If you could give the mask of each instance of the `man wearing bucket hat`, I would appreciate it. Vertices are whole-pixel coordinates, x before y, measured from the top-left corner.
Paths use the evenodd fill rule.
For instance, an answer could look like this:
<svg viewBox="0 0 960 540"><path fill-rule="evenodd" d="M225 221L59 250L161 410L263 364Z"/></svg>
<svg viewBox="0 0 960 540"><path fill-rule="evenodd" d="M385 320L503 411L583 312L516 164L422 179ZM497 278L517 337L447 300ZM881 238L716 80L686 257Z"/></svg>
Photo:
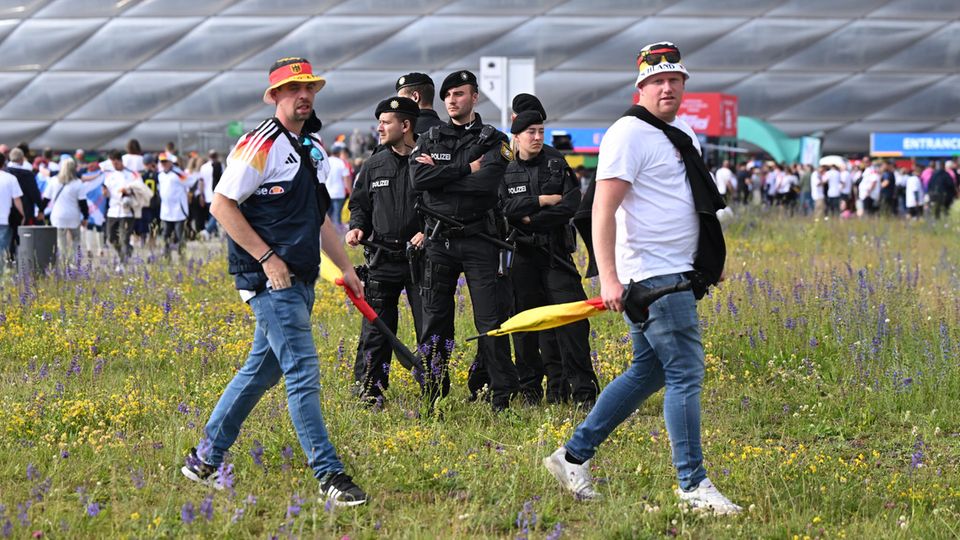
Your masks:
<svg viewBox="0 0 960 540"><path fill-rule="evenodd" d="M365 253L369 270L365 290L370 304L395 334L398 322L398 305L401 293L405 290L411 310L416 337L419 343L422 314L420 291L411 274L407 246L419 249L423 242L422 221L415 208L417 198L409 174L409 156L414 146L414 136L420 110L412 99L397 96L381 101L375 109L375 117L378 121L377 129L383 150L374 154L363 164L356 181L350 203L350 229L346 234L346 243L356 247L362 240L370 240ZM393 351L386 337L364 318L355 361L355 380L360 383L359 393L362 400L369 405L382 406L383 394L389 383L388 374Z"/></svg>
<svg viewBox="0 0 960 540"><path fill-rule="evenodd" d="M319 273L321 247L343 272L345 283L362 298L362 286L331 222L323 220L330 199L323 184L329 168L317 134L321 126L313 110L314 95L324 86L324 78L314 75L310 63L302 58L282 58L272 65L263 101L276 107L275 117L266 120L239 140L232 152L214 195L211 211L228 235L228 268L242 299L252 307L256 322L252 348L245 363L226 388L205 427L205 436L197 449L191 449L181 473L193 480L221 490L225 487L224 455L237 438L242 424L264 393L284 377L290 415L308 462L320 484L321 497L336 506L352 506L366 503L367 496L348 476L328 436L320 405L319 361L311 330L310 316L314 301L314 285Z"/></svg>
<svg viewBox="0 0 960 540"><path fill-rule="evenodd" d="M710 272L723 264L722 232L718 245L711 245L716 210L723 202L703 162L695 132L677 115L689 75L676 46L666 41L645 46L638 55L638 104L611 126L601 141L593 215L593 239L601 284L601 296L608 310L623 312L622 295L625 283L636 281L647 288L703 279L708 285L720 277ZM647 321L632 321L625 316L633 343L633 363L601 392L596 404L565 445L544 460L545 467L576 497L586 499L600 497L591 480L589 462L599 445L650 396L665 386L664 415L671 443L673 463L678 473L678 497L695 509L728 515L742 511L712 484L704 467L700 435L700 397L704 372L704 358L694 291L688 290L664 296L649 307ZM714 262L701 260L704 252L716 253ZM693 284L701 295L706 289Z"/></svg>

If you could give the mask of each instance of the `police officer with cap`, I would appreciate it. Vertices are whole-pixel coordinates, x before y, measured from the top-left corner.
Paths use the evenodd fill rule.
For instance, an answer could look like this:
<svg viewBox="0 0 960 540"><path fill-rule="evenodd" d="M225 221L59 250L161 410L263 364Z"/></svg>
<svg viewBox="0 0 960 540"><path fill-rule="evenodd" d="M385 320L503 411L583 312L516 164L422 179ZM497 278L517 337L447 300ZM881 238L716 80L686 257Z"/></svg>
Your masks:
<svg viewBox="0 0 960 540"><path fill-rule="evenodd" d="M358 175L350 202L350 228L345 237L347 245L356 246L363 240L371 240L373 245L366 245L365 254L369 270L365 290L367 301L395 334L398 323L398 302L401 291L405 291L411 308L417 339L420 340L422 307L419 289L413 281L406 253L408 244L419 249L423 241L422 222L415 208L417 195L411 184L408 157L414 147L414 134L420 111L413 100L403 97L391 97L379 103L375 111L381 144L385 150L376 153L365 162ZM360 396L366 402L373 405L382 404L383 393L387 388L392 351L388 339L364 318L355 362L355 378L361 384Z"/></svg>
<svg viewBox="0 0 960 540"><path fill-rule="evenodd" d="M429 237L426 243L427 263L421 288L424 306L424 324L421 348L427 355L426 388L430 397L445 396L449 391L448 359L453 346L455 310L454 297L459 275L465 273L473 305L474 320L478 333L485 333L498 327L508 316L512 304L507 277L498 276L499 247L477 235L504 237L505 230L499 226L499 191L506 165L513 157L506 136L491 126L484 125L474 110L479 97L476 76L463 69L444 78L439 91L451 120L448 124L433 128L421 138L411 155L410 167L415 189L422 192L422 205L427 211L453 218L463 227L449 227L431 217L426 218ZM519 387L516 369L511 360L509 340L505 337L485 337L478 343L490 380L491 399L494 410L504 410Z"/></svg>
<svg viewBox="0 0 960 540"><path fill-rule="evenodd" d="M420 110L420 114L416 122L415 134L419 136L435 126L439 126L444 123L439 117L438 113L433 108L433 103L435 92L435 86L432 78L423 73L413 72L402 76L398 79L395 86L398 96L408 98L416 102Z"/></svg>
<svg viewBox="0 0 960 540"><path fill-rule="evenodd" d="M570 222L580 203L579 183L562 154L544 142L544 110L538 98L522 93L512 102L516 115L511 127L517 158L507 166L501 193L505 213L511 225L516 228L515 238L517 246L511 276L517 312L540 306L587 300L571 255L576 249L575 232ZM547 376L547 401L555 404L572 398L575 403L590 404L596 399L599 387L589 353L589 321L583 320L551 330L514 334L514 345L521 389L528 402L539 402L543 394L542 379Z"/></svg>

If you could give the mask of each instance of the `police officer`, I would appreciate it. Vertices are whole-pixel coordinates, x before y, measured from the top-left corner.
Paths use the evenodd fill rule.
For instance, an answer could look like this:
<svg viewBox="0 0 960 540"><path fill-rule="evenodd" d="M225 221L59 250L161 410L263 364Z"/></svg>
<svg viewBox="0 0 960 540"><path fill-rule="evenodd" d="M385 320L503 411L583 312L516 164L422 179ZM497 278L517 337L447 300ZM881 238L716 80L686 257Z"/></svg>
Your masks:
<svg viewBox="0 0 960 540"><path fill-rule="evenodd" d="M485 333L499 326L509 315L511 300L507 278L498 276L499 247L481 238L478 234L502 237L504 231L498 225L498 194L506 165L513 157L505 135L490 126L486 126L474 111L479 96L475 74L465 70L452 73L444 79L439 91L451 120L448 124L433 128L421 138L411 155L410 167L415 189L422 192L422 204L428 211L453 218L463 227L445 226L432 217L426 217L426 228L430 233L426 246L427 263L421 288L424 306L424 324L421 348L427 355L426 391L431 399L449 393L447 362L453 346L454 328L454 295L460 272L465 274L473 305L474 320L478 333ZM511 360L509 340L503 337L481 337L478 344L490 381L491 399L494 410L504 410L519 387L516 369Z"/></svg>
<svg viewBox="0 0 960 540"><path fill-rule="evenodd" d="M350 228L345 237L347 245L356 246L363 240L371 240L375 246L366 245L365 254L369 270L365 290L367 301L395 334L398 323L398 302L401 291L405 290L411 308L417 340L420 336L422 308L418 286L414 283L406 254L408 244L418 249L423 242L422 221L415 209L416 197L409 175L409 156L414 146L414 133L420 111L413 100L402 97L393 97L380 102L375 111L380 141L385 150L375 154L366 161L359 173L350 202ZM369 321L363 319L354 375L360 384L360 398L371 404L382 404L382 396L387 387L392 350L388 341Z"/></svg>
<svg viewBox="0 0 960 540"><path fill-rule="evenodd" d="M402 76L396 82L396 90L398 96L409 98L416 102L419 108L420 112L416 122L415 134L418 136L428 131L432 127L445 124L439 117L438 113L433 108L433 103L435 92L435 86L433 80L424 73L413 72Z"/></svg>
<svg viewBox="0 0 960 540"><path fill-rule="evenodd" d="M511 226L515 228L516 248L511 276L517 312L545 305L587 300L571 256L576 248L575 232L570 222L580 204L580 190L576 177L561 153L544 142L544 119L541 106L531 106L525 109L514 100L514 111L519 111L511 126L517 158L507 166L502 189L504 211ZM543 394L542 381L545 373L547 378L547 401L553 403L563 402L572 397L575 402L592 404L600 388L589 355L589 321L583 320L551 330L514 334L514 345L521 389L528 402L539 402Z"/></svg>

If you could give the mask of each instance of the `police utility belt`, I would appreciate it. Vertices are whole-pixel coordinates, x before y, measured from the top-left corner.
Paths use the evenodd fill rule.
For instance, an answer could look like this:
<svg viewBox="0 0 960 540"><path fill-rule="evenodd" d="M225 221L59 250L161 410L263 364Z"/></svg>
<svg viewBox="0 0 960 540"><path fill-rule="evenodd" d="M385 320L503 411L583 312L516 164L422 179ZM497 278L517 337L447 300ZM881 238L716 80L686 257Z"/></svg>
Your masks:
<svg viewBox="0 0 960 540"><path fill-rule="evenodd" d="M466 220L455 218L458 222L462 223L463 227L454 227L430 217L426 217L427 231L437 231L429 236L433 239L441 239L464 238L473 236L484 233L491 234L489 216L482 215L471 220ZM494 235L495 233L495 224L494 226ZM437 228L439 224L439 231Z"/></svg>

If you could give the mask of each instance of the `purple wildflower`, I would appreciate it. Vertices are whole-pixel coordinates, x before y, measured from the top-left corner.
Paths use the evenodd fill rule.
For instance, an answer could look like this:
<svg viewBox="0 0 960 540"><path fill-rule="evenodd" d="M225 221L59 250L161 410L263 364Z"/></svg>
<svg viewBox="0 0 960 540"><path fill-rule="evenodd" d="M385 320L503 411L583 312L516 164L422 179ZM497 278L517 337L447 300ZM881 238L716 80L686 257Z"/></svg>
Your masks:
<svg viewBox="0 0 960 540"><path fill-rule="evenodd" d="M301 506L304 500L300 498L298 494L294 494L291 499L291 501L287 508L286 516L289 520L289 518L298 516L301 510Z"/></svg>
<svg viewBox="0 0 960 540"><path fill-rule="evenodd" d="M207 521L211 520L214 514L213 495L208 495L202 502L199 510L201 514Z"/></svg>
<svg viewBox="0 0 960 540"><path fill-rule="evenodd" d="M185 415L190 413L190 409L188 405L182 401L178 404L177 411L178 412Z"/></svg>
<svg viewBox="0 0 960 540"><path fill-rule="evenodd" d="M38 471L35 466L31 463L29 463L26 469L26 473L27 479L33 481L38 479L40 475Z"/></svg>
<svg viewBox="0 0 960 540"><path fill-rule="evenodd" d="M230 519L232 523L237 523L243 516L245 512L245 511L243 507L239 507L235 509L234 516Z"/></svg>
<svg viewBox="0 0 960 540"><path fill-rule="evenodd" d="M233 491L234 478L233 469L233 464L222 462L218 470L218 484L232 493Z"/></svg>
<svg viewBox="0 0 960 540"><path fill-rule="evenodd" d="M100 512L100 508L98 502L92 502L87 505L86 510L86 514L91 517L96 517Z"/></svg>
<svg viewBox="0 0 960 540"><path fill-rule="evenodd" d="M144 473L142 469L137 469L135 470L131 469L130 474L132 483L135 489L141 489L145 486L145 482Z"/></svg>
<svg viewBox="0 0 960 540"><path fill-rule="evenodd" d="M265 469L264 463L263 462L264 448L259 440L253 440L253 447L250 451L250 454L253 460L255 465L259 466Z"/></svg>
<svg viewBox="0 0 960 540"><path fill-rule="evenodd" d="M192 502L187 502L182 506L180 516L181 514L181 519L184 523L188 524L193 522L195 518L195 511L194 506Z"/></svg>
<svg viewBox="0 0 960 540"><path fill-rule="evenodd" d="M546 537L546 540L558 540L562 537L563 533L563 527L562 523L558 522L551 531Z"/></svg>

